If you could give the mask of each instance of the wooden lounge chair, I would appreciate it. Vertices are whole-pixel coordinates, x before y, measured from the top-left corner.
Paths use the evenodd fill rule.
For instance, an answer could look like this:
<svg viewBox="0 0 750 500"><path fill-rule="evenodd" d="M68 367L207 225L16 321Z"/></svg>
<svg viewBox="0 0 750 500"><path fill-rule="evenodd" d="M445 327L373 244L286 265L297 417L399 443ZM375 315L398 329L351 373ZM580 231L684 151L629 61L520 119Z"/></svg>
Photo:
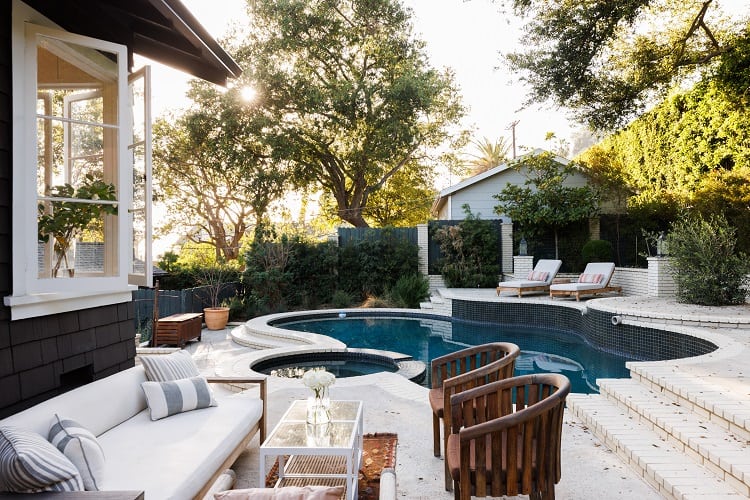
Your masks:
<svg viewBox="0 0 750 500"><path fill-rule="evenodd" d="M547 292L552 282L561 266L561 260L550 260L540 259L534 268L523 281L522 279L509 281L499 283L496 292L498 296L504 291L509 291L517 293L519 299L524 292Z"/></svg>
<svg viewBox="0 0 750 500"><path fill-rule="evenodd" d="M516 344L501 342L495 342L471 347L433 359L431 363L431 389L429 393L429 400L433 414L433 424L434 456L441 456L440 422L442 418L445 440L450 432L450 412L446 413L445 409L450 407L450 398L453 394L491 382L513 376L516 359L520 353L520 349ZM446 461L445 478L445 487L448 492L452 486L452 481L449 475Z"/></svg>
<svg viewBox="0 0 750 500"><path fill-rule="evenodd" d="M555 496L554 489L561 476L561 465L560 461L562 425L565 400L570 391L570 382L564 375L544 373L516 377L492 383L454 395L451 399L452 432L448 438L446 460L453 480L456 500L468 500L472 497L529 495L532 500L540 499L553 500Z"/></svg>
<svg viewBox="0 0 750 500"><path fill-rule="evenodd" d="M610 286L609 283L613 275L615 267L615 263L588 263L584 271L579 277L577 282L573 283L555 284L550 286L550 297L553 298L557 296L574 296L578 302L582 295L594 295L602 293L611 292L621 293L622 289L620 286Z"/></svg>

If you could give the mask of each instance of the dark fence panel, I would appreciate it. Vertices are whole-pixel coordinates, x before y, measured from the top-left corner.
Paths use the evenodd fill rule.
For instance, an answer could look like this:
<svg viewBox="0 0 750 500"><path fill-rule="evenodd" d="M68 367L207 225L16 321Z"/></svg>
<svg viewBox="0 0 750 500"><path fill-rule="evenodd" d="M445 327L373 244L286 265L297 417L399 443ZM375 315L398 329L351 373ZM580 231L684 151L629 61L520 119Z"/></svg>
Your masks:
<svg viewBox="0 0 750 500"><path fill-rule="evenodd" d="M379 240L386 236L390 238L394 238L404 240L416 245L418 244L417 227L408 227L406 228L338 228L338 242L339 246L347 246L365 240Z"/></svg>
<svg viewBox="0 0 750 500"><path fill-rule="evenodd" d="M643 226L639 220L635 220L627 215L600 215L600 238L612 243L615 254L615 262L618 267L636 267L643 268L647 267L646 255L655 255L655 248L649 248L648 243L643 234Z"/></svg>
<svg viewBox="0 0 750 500"><path fill-rule="evenodd" d="M438 220L430 221L428 227L428 273L436 275L440 273L438 265L442 255L440 248L440 244L434 237L435 231L441 227L459 225L464 219L459 220ZM502 267L502 239L501 234L502 220L493 220L490 221L495 229L497 236L497 247L498 265Z"/></svg>
<svg viewBox="0 0 750 500"><path fill-rule="evenodd" d="M185 313L202 313L204 308L210 305L206 286L181 290L159 290L158 304L159 310L158 318L163 318L172 314ZM134 318L136 331L142 335L142 341L150 338L153 316L155 289L142 288L132 292L135 314ZM222 290L219 296L220 300L231 298L236 294L237 284L231 284Z"/></svg>

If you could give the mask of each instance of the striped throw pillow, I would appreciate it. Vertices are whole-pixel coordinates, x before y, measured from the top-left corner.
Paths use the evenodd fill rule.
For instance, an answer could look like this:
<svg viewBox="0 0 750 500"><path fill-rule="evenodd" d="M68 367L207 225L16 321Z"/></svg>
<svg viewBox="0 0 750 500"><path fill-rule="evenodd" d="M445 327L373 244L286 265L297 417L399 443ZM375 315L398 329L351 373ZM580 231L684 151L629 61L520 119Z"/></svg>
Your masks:
<svg viewBox="0 0 750 500"><path fill-rule="evenodd" d="M603 280L604 276L603 274L584 274L579 275L578 283L589 283L598 284Z"/></svg>
<svg viewBox="0 0 750 500"><path fill-rule="evenodd" d="M77 468L81 476L85 490L90 491L99 491L102 483L104 472L105 459L103 450L95 435L87 429L75 421L63 418L55 414L52 426L50 429L48 438L50 442L70 460Z"/></svg>
<svg viewBox="0 0 750 500"><path fill-rule="evenodd" d="M140 360L145 370L148 380L153 381L170 381L200 376L200 373L191 356L187 351L181 350L167 355L140 356Z"/></svg>
<svg viewBox="0 0 750 500"><path fill-rule="evenodd" d="M20 493L32 493L44 491L81 491L84 487L79 473L74 464L57 449L40 435L30 431L11 426L0 426L0 491Z"/></svg>
<svg viewBox="0 0 750 500"><path fill-rule="evenodd" d="M527 279L531 281L540 281L545 282L550 274L548 272L536 271L532 271L528 274Z"/></svg>
<svg viewBox="0 0 750 500"><path fill-rule="evenodd" d="M152 420L158 420L175 414L217 405L212 392L205 378L201 377L192 377L192 378L161 382L152 382L148 381L141 383L144 391Z"/></svg>

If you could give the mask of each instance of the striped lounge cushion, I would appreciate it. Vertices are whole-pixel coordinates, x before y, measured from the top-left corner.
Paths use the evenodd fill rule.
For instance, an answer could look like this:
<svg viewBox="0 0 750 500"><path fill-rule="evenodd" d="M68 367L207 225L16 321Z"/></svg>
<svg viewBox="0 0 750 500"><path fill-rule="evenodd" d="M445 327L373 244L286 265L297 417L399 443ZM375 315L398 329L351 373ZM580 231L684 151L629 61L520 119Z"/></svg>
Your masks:
<svg viewBox="0 0 750 500"><path fill-rule="evenodd" d="M50 442L70 460L77 468L81 476L85 490L90 491L99 491L103 480L105 459L103 450L95 435L76 421L63 418L55 414L48 438Z"/></svg>
<svg viewBox="0 0 750 500"><path fill-rule="evenodd" d="M578 283L590 283L597 284L603 281L604 275L602 274L584 274L579 275Z"/></svg>
<svg viewBox="0 0 750 500"><path fill-rule="evenodd" d="M200 373L191 356L187 351L181 350L167 355L162 355L140 356L139 358L145 370L148 380L153 381L168 381L200 376Z"/></svg>
<svg viewBox="0 0 750 500"><path fill-rule="evenodd" d="M549 274L548 272L536 271L532 271L528 273L527 279L531 281L537 281L546 282L547 278L548 278Z"/></svg>
<svg viewBox="0 0 750 500"><path fill-rule="evenodd" d="M176 414L197 409L206 408L210 406L218 406L205 377L193 377L192 378L161 382L146 381L141 384L144 391L152 420L158 420Z"/></svg>
<svg viewBox="0 0 750 500"><path fill-rule="evenodd" d="M0 492L31 493L46 491L81 491L84 487L81 477L75 465L50 443L39 434L12 426L0 426Z"/></svg>

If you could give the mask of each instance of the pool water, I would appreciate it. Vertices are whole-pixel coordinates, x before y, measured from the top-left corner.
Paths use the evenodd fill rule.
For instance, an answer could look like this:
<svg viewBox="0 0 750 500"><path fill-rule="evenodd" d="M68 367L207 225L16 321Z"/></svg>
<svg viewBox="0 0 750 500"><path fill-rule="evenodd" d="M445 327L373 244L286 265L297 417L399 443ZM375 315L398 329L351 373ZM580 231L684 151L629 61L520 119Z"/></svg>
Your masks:
<svg viewBox="0 0 750 500"><path fill-rule="evenodd" d="M546 329L520 327L492 324L478 324L450 321L379 317L347 317L343 318L329 318L279 323L274 325L282 328L326 335L345 343L348 347L378 349L403 353L429 365L432 359L468 346L491 342L502 341L516 343L521 349L521 354L516 363L515 375L548 372L564 373L571 381L572 391L578 393L596 393L598 389L595 382L597 378L624 378L630 374L624 364L631 359L598 350L573 333ZM425 381L425 386L430 384L428 367L428 376Z"/></svg>

